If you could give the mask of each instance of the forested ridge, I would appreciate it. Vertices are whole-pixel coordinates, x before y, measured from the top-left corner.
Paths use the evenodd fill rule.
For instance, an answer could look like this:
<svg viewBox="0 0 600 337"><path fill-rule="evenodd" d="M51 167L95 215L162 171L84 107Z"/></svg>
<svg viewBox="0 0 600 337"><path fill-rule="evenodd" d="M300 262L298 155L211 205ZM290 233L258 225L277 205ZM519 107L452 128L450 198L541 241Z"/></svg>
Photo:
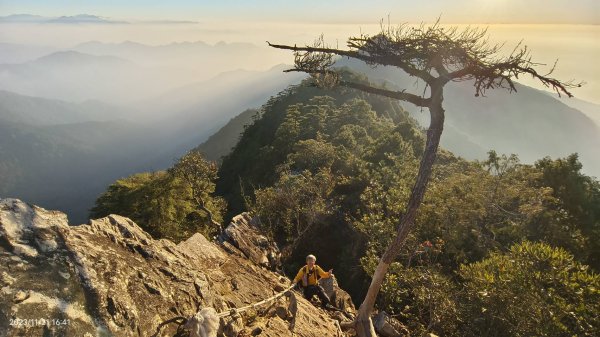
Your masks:
<svg viewBox="0 0 600 337"><path fill-rule="evenodd" d="M446 336L594 336L600 332L600 276L600 184L597 179L583 174L576 154L560 159L541 158L532 165L522 164L517 157L490 151L486 161L468 161L440 149L429 186L415 224L399 258L391 265L376 306L398 318L415 336L429 332ZM348 90L315 88L309 80L275 95L257 112L219 168L203 163L204 201L219 222L247 209L260 218L262 229L277 241L284 252L286 273L295 272L309 252L316 254L320 265L334 268L341 286L348 290L356 301L362 298L379 257L391 239L410 193L424 146L424 133L395 100ZM178 173L190 160L182 160L166 172L138 174L115 182L97 202L93 217L114 213L130 217L155 236L180 240L197 231L213 236L219 232L192 196L193 185ZM195 151L186 156L199 156Z"/></svg>

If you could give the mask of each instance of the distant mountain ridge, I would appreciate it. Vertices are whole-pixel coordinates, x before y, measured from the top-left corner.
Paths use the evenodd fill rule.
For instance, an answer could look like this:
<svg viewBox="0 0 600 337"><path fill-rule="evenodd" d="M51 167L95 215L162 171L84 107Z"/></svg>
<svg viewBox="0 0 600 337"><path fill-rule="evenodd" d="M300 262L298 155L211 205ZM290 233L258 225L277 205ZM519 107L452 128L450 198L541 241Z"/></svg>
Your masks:
<svg viewBox="0 0 600 337"><path fill-rule="evenodd" d="M153 49L157 50L162 49L166 49L174 47L181 48L235 48L239 47L250 48L256 48L257 46L251 43L239 42L233 42L229 43L221 41L214 44L210 44L200 40L195 41L172 42L167 44L151 45L129 40L127 40L120 42L112 42L90 41L85 42L75 45L71 49L83 52L96 53L109 53L115 50L113 48L123 48L122 50L128 49L131 51L138 47L139 51L147 51Z"/></svg>
<svg viewBox="0 0 600 337"><path fill-rule="evenodd" d="M93 24L125 24L129 22L113 20L108 18L89 14L80 14L71 16L49 17L27 14L13 14L11 15L0 17L0 23L31 23L54 24L86 24L84 23Z"/></svg>
<svg viewBox="0 0 600 337"><path fill-rule="evenodd" d="M269 63L269 59L276 60L276 53L272 50L249 43L240 42L232 43L219 42L214 44L209 44L202 41L194 41L176 42L159 45L151 45L130 41L125 41L118 43L109 43L97 41L88 41L74 46L70 49L92 55L111 55L134 61L143 66L185 67L199 79L207 79L225 71L238 68L251 70L264 69L266 64L274 64L275 61Z"/></svg>
<svg viewBox="0 0 600 337"><path fill-rule="evenodd" d="M185 71L178 72L174 69L149 68L140 66L133 62L113 55L95 55L87 54L76 51L58 51L27 62L15 64L0 64L0 89L25 95L70 101L80 101L92 99L107 101L117 104L121 104L134 100L155 95L187 82L182 77Z"/></svg>
<svg viewBox="0 0 600 337"><path fill-rule="evenodd" d="M78 66L80 65L89 66L88 62L92 61L98 64L106 64L116 66L134 66L134 63L128 60L116 56L108 55L99 55L101 56L92 55L70 50L58 51L42 57L27 63L44 66L60 66L67 62L72 66Z"/></svg>
<svg viewBox="0 0 600 337"><path fill-rule="evenodd" d="M5 23L24 23L47 24L134 24L138 23L155 24L197 24L197 21L183 20L171 20L167 19L159 20L141 20L143 21L135 20L133 21L117 20L107 17L89 14L65 15L56 17L52 17L29 14L13 14L5 16L0 16L0 24Z"/></svg>
<svg viewBox="0 0 600 337"><path fill-rule="evenodd" d="M129 22L112 20L107 18L94 15L84 14L78 14L80 15L68 16L63 16L45 21L48 23L57 23L78 24L82 23L109 24L124 24Z"/></svg>
<svg viewBox="0 0 600 337"><path fill-rule="evenodd" d="M516 83L517 92L510 93L504 89L487 90L485 97L475 97L471 82L448 83L444 90L445 128L441 141L442 147L468 159L484 159L486 152L493 149L500 153L516 153L523 162L530 163L546 156L563 157L575 152L579 153L584 172L596 177L600 176L600 157L597 152L600 147L600 128L585 114L550 96L546 92ZM371 81L382 84L397 90L405 89L419 95L423 94L423 83L416 83L415 79L392 67L372 67L360 62L341 59L337 64L368 76ZM422 110L408 103L403 103L404 108L426 128L430 117L426 108Z"/></svg>
<svg viewBox="0 0 600 337"><path fill-rule="evenodd" d="M589 118L596 123L597 126L600 127L600 105L582 100L575 97L570 98L566 97L557 97L556 94L548 93L550 95L554 98L567 105L584 113Z"/></svg>
<svg viewBox="0 0 600 337"><path fill-rule="evenodd" d="M270 59L277 59L275 51L247 43L226 43L220 42L213 45L199 41L193 42L182 42L153 46L130 41L118 43L109 43L90 41L70 48L57 50L53 48L6 43L0 45L0 67L0 89L25 95L70 101L79 101L93 99L124 105L158 96L190 84L206 81L225 72L230 72L236 69L259 72L265 71L265 64L277 64L276 62L270 63Z"/></svg>
<svg viewBox="0 0 600 337"><path fill-rule="evenodd" d="M52 53L58 51L58 48L49 46L45 46L29 45L14 43L8 43L0 42L0 64L11 64L29 62L41 57Z"/></svg>

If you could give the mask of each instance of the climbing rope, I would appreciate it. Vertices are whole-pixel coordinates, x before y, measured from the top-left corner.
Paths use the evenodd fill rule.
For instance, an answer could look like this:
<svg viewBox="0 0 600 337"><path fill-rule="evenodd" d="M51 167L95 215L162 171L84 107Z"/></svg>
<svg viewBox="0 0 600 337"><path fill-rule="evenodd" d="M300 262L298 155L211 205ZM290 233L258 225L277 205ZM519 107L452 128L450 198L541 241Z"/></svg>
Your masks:
<svg viewBox="0 0 600 337"><path fill-rule="evenodd" d="M270 302L275 300L283 296L295 286L293 285L288 288L278 293L273 296L255 303L239 308L233 308L227 311L222 312L217 314L217 318L222 318L230 316L236 316L243 312ZM151 337L157 337L164 326L171 323L176 323L178 326L178 331L189 319L179 316L170 319L161 323L157 328L155 334Z"/></svg>
<svg viewBox="0 0 600 337"><path fill-rule="evenodd" d="M283 296L295 287L292 285L284 290L268 298L262 300L258 302L251 304L238 308L232 308L227 311L222 312L217 314L217 318L232 317L238 316L241 313L273 301ZM181 326L185 324L187 320L183 317L175 317L164 322L159 325L156 332L152 337L158 336L162 328L166 325L172 323L178 323L178 331ZM339 332L343 331L336 320L336 326ZM336 308L336 310L348 315L347 313L341 310Z"/></svg>
<svg viewBox="0 0 600 337"><path fill-rule="evenodd" d="M219 313L216 315L220 318L231 316L234 316L238 314L253 308L257 307L275 300L283 296L295 286L293 285L288 288L279 293L278 293L273 296L255 303L239 308L231 308L230 310Z"/></svg>

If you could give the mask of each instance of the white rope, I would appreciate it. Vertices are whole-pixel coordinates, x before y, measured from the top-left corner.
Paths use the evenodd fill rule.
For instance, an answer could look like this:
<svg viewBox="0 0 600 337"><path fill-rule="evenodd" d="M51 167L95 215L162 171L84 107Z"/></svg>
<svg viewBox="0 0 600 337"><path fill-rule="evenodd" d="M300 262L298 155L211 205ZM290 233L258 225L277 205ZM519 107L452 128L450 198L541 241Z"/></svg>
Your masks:
<svg viewBox="0 0 600 337"><path fill-rule="evenodd" d="M279 293L278 293L273 296L255 303L239 308L233 308L227 311L222 312L217 314L219 318L231 316L234 316L240 313L259 306L267 303L277 299L281 297L295 286L293 285L288 288Z"/></svg>
<svg viewBox="0 0 600 337"><path fill-rule="evenodd" d="M152 337L158 336L162 328L169 323L177 323L179 327L183 325L188 329L192 330L190 336L197 337L215 337L218 325L218 320L223 317L234 316L249 309L259 306L277 299L281 297L286 293L292 289L294 285L292 286L273 296L253 304L238 308L233 308L228 311L222 312L217 314L213 308L205 308L199 311L193 316L187 319L183 317L176 317L163 322L157 328L156 333Z"/></svg>

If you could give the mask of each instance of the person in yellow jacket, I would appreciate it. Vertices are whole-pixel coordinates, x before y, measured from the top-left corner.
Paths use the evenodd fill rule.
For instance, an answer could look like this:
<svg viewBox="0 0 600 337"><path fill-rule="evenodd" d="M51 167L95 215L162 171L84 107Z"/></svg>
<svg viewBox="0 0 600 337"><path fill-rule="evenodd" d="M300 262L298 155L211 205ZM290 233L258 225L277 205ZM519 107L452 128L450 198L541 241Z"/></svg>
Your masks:
<svg viewBox="0 0 600 337"><path fill-rule="evenodd" d="M316 258L313 254L306 256L306 265L300 269L293 281L294 284L302 283L301 284L304 290L304 297L309 301L315 294L319 297L322 306L326 309L329 304L330 300L324 292L324 290L318 283L319 278L328 278L332 276L332 268L327 272L323 271L323 269L316 264Z"/></svg>

